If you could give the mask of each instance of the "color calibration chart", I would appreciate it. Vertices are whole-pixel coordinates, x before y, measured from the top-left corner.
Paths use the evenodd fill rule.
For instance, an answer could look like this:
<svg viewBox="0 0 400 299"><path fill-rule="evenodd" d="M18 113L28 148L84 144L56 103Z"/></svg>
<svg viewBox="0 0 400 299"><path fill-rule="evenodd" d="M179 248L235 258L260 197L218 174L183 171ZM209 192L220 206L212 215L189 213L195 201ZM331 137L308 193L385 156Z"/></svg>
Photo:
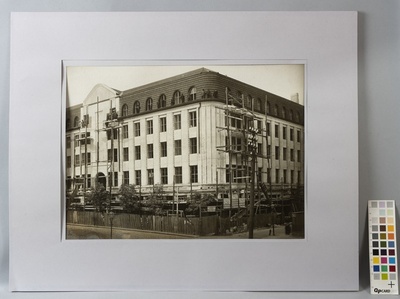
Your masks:
<svg viewBox="0 0 400 299"><path fill-rule="evenodd" d="M369 238L370 260L370 274L371 294L398 294L398 276L397 265L396 242L395 202L390 200L386 201L377 201L371 200L368 202L369 226Z"/></svg>

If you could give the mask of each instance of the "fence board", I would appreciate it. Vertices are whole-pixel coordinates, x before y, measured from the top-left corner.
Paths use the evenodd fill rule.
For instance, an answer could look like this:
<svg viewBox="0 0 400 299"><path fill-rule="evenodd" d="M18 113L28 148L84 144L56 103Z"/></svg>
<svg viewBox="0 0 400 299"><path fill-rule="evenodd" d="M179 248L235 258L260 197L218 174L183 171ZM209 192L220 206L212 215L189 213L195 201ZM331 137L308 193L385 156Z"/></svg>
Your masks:
<svg viewBox="0 0 400 299"><path fill-rule="evenodd" d="M247 217L238 218L233 221L229 218L223 218L216 215L201 217L202 218L195 217L191 218L168 216L125 214L114 214L113 219L113 227L120 228L148 230L171 233L175 233L193 235L204 235L223 234L230 231L236 231L245 230L247 226ZM110 216L106 213L93 212L89 211L67 211L66 219L67 223L78 224L92 226L110 226L111 222ZM254 228L265 227L271 224L272 214L255 214L254 221Z"/></svg>

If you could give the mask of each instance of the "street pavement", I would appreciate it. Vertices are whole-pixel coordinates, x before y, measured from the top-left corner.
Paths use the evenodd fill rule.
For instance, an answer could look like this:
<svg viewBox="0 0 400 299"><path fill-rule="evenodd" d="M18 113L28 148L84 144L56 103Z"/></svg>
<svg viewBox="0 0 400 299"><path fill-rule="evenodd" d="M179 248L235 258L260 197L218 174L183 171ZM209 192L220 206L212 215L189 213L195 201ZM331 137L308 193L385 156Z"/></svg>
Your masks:
<svg viewBox="0 0 400 299"><path fill-rule="evenodd" d="M141 230L126 229L116 228L112 228L112 238L115 239L191 239L195 238L210 239L248 239L248 232L242 232L219 236L211 235L201 237L197 236L178 234ZM99 227L67 224L67 239L111 239L111 227ZM255 229L253 233L254 239L295 239L296 237L285 234L285 226L275 225L274 230L275 234L274 236L272 228L263 228Z"/></svg>

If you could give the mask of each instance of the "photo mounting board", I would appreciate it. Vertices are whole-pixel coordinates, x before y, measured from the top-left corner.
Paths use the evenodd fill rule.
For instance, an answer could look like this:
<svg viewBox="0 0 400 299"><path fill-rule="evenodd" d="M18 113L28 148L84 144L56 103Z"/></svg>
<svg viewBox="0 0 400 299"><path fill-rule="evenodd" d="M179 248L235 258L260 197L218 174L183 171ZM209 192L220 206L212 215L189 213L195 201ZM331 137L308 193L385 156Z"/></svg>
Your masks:
<svg viewBox="0 0 400 299"><path fill-rule="evenodd" d="M232 291L309 291L358 290L358 143L357 100L357 12L144 12L86 13L13 13L11 19L10 151L10 291L108 291L131 290L209 290ZM194 61L198 60L233 61L259 60L278 61L301 60L306 62L305 126L306 150L306 183L305 240L91 240L65 241L62 236L62 137L62 86L63 64L65 60L98 61Z"/></svg>

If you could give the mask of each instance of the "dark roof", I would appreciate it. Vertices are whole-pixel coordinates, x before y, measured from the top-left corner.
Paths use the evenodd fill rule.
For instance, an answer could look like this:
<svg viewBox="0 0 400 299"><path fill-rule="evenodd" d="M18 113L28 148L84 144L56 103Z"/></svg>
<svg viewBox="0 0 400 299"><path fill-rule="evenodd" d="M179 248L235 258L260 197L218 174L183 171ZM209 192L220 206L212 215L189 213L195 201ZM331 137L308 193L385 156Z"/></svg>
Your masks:
<svg viewBox="0 0 400 299"><path fill-rule="evenodd" d="M146 84L123 91L123 94L126 95L133 93L139 90L147 88L161 84L170 82L187 77L203 73L209 73L220 74L217 72L213 71L203 67L198 69L187 72L177 75L163 79Z"/></svg>

